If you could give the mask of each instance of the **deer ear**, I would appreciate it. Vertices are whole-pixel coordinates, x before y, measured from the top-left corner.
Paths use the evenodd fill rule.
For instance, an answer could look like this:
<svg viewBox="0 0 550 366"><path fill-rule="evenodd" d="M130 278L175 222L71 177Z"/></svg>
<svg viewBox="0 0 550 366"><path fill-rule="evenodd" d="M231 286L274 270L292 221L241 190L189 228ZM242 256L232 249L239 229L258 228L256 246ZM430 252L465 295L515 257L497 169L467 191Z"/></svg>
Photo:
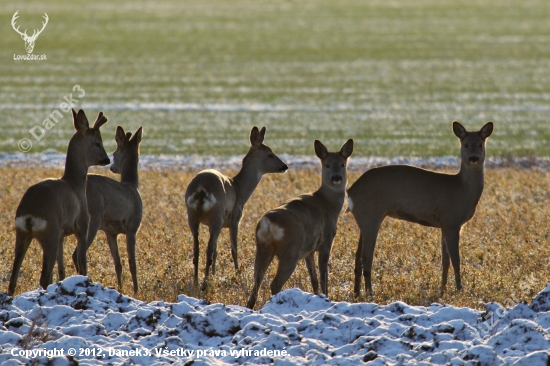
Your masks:
<svg viewBox="0 0 550 366"><path fill-rule="evenodd" d="M99 130L99 128L103 125L108 122L108 120L106 116L105 117L102 111L100 111L93 126L93 129Z"/></svg>
<svg viewBox="0 0 550 366"><path fill-rule="evenodd" d="M458 138L462 140L465 137L467 132L463 125L458 122L459 121L454 121L452 125L452 128L454 133Z"/></svg>
<svg viewBox="0 0 550 366"><path fill-rule="evenodd" d="M354 143L352 139L349 139L341 148L340 153L343 157L347 159L352 154L353 150Z"/></svg>
<svg viewBox="0 0 550 366"><path fill-rule="evenodd" d="M479 132L479 133L483 139L486 139L492 134L494 125L493 122L488 122L483 126Z"/></svg>
<svg viewBox="0 0 550 366"><path fill-rule="evenodd" d="M328 154L328 150L327 149L319 140L315 140L314 145L315 152L317 156L318 157L322 160L326 158Z"/></svg>
<svg viewBox="0 0 550 366"><path fill-rule="evenodd" d="M141 142L142 136L142 126L140 126L136 132L134 134L130 141L131 142L135 143L137 146Z"/></svg>
<svg viewBox="0 0 550 366"><path fill-rule="evenodd" d="M81 108L76 114L73 108L73 122L75 129L79 132L84 132L88 130L89 128L89 123L85 114L83 110Z"/></svg>
<svg viewBox="0 0 550 366"><path fill-rule="evenodd" d="M124 129L120 126L117 126L115 136L115 140L118 146L123 146L127 140Z"/></svg>
<svg viewBox="0 0 550 366"><path fill-rule="evenodd" d="M261 139L260 143L263 143L265 136L266 131L266 127L264 127L266 126L262 127L259 133L260 133L260 139Z"/></svg>
<svg viewBox="0 0 550 366"><path fill-rule="evenodd" d="M250 136L250 142L253 147L257 148L262 143L263 139L260 135L260 132L256 126L255 126L251 129Z"/></svg>

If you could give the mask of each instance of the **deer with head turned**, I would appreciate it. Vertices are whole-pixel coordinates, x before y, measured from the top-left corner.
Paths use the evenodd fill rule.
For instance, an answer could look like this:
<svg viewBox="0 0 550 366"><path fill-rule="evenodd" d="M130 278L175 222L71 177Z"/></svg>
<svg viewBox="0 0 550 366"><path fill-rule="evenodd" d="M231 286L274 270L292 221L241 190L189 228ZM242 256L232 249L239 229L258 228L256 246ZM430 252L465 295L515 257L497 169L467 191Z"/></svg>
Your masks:
<svg viewBox="0 0 550 366"><path fill-rule="evenodd" d="M344 204L347 181L347 161L353 150L353 140L349 139L341 148L339 152L328 152L327 148L317 139L314 144L315 152L321 161L322 167L322 182L320 188L315 192L300 196L263 215L256 227L256 255L254 269L254 286L246 307L252 309L256 302L260 285L267 270L274 257L278 257L278 266L276 275L271 284L272 296L278 293L294 271L299 260L305 259L313 290L317 294L319 290L319 282L315 266L314 255L318 251L318 260L320 283L322 292L328 296L328 263L332 245L337 229L337 220Z"/></svg>
<svg viewBox="0 0 550 366"><path fill-rule="evenodd" d="M194 239L194 256L193 260L195 284L198 280L199 242L199 224L208 225L210 236L207 248L207 256L205 274L205 279L201 288L204 292L207 282L211 267L214 275L217 252L217 240L222 228L229 228L231 245L231 252L236 272L238 271L237 240L239 223L243 212L244 207L265 173L284 173L289 167L274 154L271 148L263 143L266 130L265 126L259 131L257 127L253 127L250 133L250 148L243 160L241 169L236 176L231 178L211 169L200 172L193 178L186 190L185 196L188 218L188 223Z"/></svg>
<svg viewBox="0 0 550 366"><path fill-rule="evenodd" d="M359 298L360 293L361 273L365 279L365 291L372 293L371 276L373 255L379 229L386 216L441 229L442 274L441 295L446 287L448 271L451 262L454 270L456 287L459 291L462 287L460 270L459 239L462 226L473 217L484 186L484 168L486 140L493 133L493 122L488 122L479 131L469 132L456 120L452 126L455 135L459 138L461 146L461 166L458 174L444 174L404 165L385 166L371 169L364 173L348 190L348 206L360 229L360 236L355 261L355 276L354 295Z"/></svg>
<svg viewBox="0 0 550 366"><path fill-rule="evenodd" d="M110 251L113 258L119 289L122 289L122 267L118 249L117 238L120 233L126 235L126 240L129 265L133 283L134 294L138 292L137 273L135 251L136 235L142 221L142 200L138 190L139 184L138 174L139 146L142 136L142 127L139 127L133 136L130 132L125 133L122 127L118 125L115 138L117 147L113 155L113 163L110 169L114 173L122 175L120 182L104 176L92 174L88 175L86 194L90 219L87 240L87 250L91 245L99 230L105 231ZM73 254L73 261L77 267L78 254L76 248Z"/></svg>
<svg viewBox="0 0 550 366"><path fill-rule="evenodd" d="M53 281L53 270L56 259L62 263L64 236L75 234L78 242L77 247L84 254L78 256L79 274L86 275L86 261L85 252L89 218L88 213L86 195L86 184L88 167L96 165L108 165L110 161L104 149L100 132L100 127L108 121L101 111L91 129L83 110L76 112L72 110L74 127L77 131L69 141L64 174L61 179L46 179L30 187L23 196L16 212L15 221L16 237L15 256L8 289L8 294L13 295L16 287L20 268L32 239L37 239L43 249L43 266L39 284L45 289ZM63 266L58 266L60 280L65 277L65 270Z"/></svg>

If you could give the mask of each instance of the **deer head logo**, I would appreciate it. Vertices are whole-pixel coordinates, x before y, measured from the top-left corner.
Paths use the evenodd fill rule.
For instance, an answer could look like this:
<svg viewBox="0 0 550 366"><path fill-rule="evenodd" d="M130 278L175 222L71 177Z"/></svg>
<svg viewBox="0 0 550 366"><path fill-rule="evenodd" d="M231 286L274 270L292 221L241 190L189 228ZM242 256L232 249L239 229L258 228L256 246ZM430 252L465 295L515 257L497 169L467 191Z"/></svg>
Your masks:
<svg viewBox="0 0 550 366"><path fill-rule="evenodd" d="M38 30L34 30L32 36L27 36L27 29L23 32L19 31L19 26L16 27L16 21L19 16L17 10L12 18L11 24L14 30L19 34L20 34L25 43L26 52L30 54L33 51L36 39L45 28L47 24L49 19L47 14L45 13L44 17L45 21L43 23L42 29Z"/></svg>

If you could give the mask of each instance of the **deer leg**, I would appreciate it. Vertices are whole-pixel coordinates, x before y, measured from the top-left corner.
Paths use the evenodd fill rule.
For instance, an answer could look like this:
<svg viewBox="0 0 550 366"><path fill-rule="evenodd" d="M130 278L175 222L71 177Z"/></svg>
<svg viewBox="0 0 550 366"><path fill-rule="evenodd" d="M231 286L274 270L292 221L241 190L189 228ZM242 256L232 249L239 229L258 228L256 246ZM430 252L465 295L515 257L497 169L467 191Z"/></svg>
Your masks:
<svg viewBox="0 0 550 366"><path fill-rule="evenodd" d="M207 258L205 272L205 278L201 290L204 291L207 286L207 280L209 276L211 267L214 261L217 254L217 240L221 231L222 227L222 222L214 222L209 225L210 236L207 248Z"/></svg>
<svg viewBox="0 0 550 366"><path fill-rule="evenodd" d="M319 292L319 283L315 266L314 256L315 252L311 252L308 256L305 257L306 265L310 276L312 288L314 294L318 294Z"/></svg>
<svg viewBox="0 0 550 366"><path fill-rule="evenodd" d="M40 280L40 284L45 291L53 281L53 273L54 267L59 249L59 241L60 235L56 235L50 238L40 239L39 240L43 250L43 265Z"/></svg>
<svg viewBox="0 0 550 366"><path fill-rule="evenodd" d="M297 263L297 258L287 257L281 257L280 256L276 275L271 285L272 296L279 293L286 282L290 277L294 271L296 267Z"/></svg>
<svg viewBox="0 0 550 366"><path fill-rule="evenodd" d="M90 215L90 221L88 227L86 242L86 253L92 244L102 223L102 216L96 215ZM79 271L78 266L78 245L74 251L72 256L73 262L78 272Z"/></svg>
<svg viewBox="0 0 550 366"><path fill-rule="evenodd" d="M122 266L119 253L117 239L118 235L116 234L105 232L107 238L108 244L114 264L118 287L121 292L122 289Z"/></svg>
<svg viewBox="0 0 550 366"><path fill-rule="evenodd" d="M331 237L329 243L323 246L323 247L319 252L318 257L320 277L321 290L328 298L328 264L330 256L330 253L333 237Z"/></svg>
<svg viewBox="0 0 550 366"><path fill-rule="evenodd" d="M87 241L88 225L89 215L87 211L87 206L84 206L82 211L80 213L77 223L78 225L76 233L77 241L77 268L78 274L85 276L87 275L87 259L86 255L87 245Z"/></svg>
<svg viewBox="0 0 550 366"><path fill-rule="evenodd" d="M265 246L263 242L261 246L257 245L256 248L256 254L254 268L254 286L251 294L248 301L247 306L248 308L253 309L255 304L261 283L264 277L267 270L273 259L274 255L273 247L266 245Z"/></svg>
<svg viewBox="0 0 550 366"><path fill-rule="evenodd" d="M446 247L454 270L455 276L455 281L457 290L461 290L462 288L461 282L460 267L459 242L460 232L460 228L456 229L443 229L443 235L445 238Z"/></svg>
<svg viewBox="0 0 550 366"><path fill-rule="evenodd" d="M194 276L194 281L196 285L198 282L198 276L199 254L199 228L200 224L188 211L188 221L189 227L193 237L193 254Z"/></svg>
<svg viewBox="0 0 550 366"><path fill-rule="evenodd" d="M29 247L32 240L32 236L26 233L17 230L16 235L15 254L14 259L8 290L8 295L13 296L14 294L18 279L20 269L26 253Z"/></svg>
<svg viewBox="0 0 550 366"><path fill-rule="evenodd" d="M363 271L363 275L365 282L365 292L372 294L372 266L374 251L378 233L382 220L376 219L367 219L365 225L360 226L362 242L361 257Z"/></svg>
<svg viewBox="0 0 550 366"><path fill-rule="evenodd" d="M130 269L131 275L132 277L134 294L138 293L137 271L135 251L136 237L136 231L130 231L126 234L127 246L127 250Z"/></svg>
<svg viewBox="0 0 550 366"><path fill-rule="evenodd" d="M354 295L357 299L360 295L361 287L362 267L362 262L361 258L362 252L362 235L360 235L355 257L355 267L354 274L355 272L354 289Z"/></svg>
<svg viewBox="0 0 550 366"><path fill-rule="evenodd" d="M238 261L238 233L239 223L242 215L241 212L235 212L233 215L232 221L229 229L230 233L231 248L231 252L236 272L239 268Z"/></svg>
<svg viewBox="0 0 550 366"><path fill-rule="evenodd" d="M64 238L63 235L60 239L59 246L57 253L58 276L58 280L61 281L66 277L63 254L64 250Z"/></svg>
<svg viewBox="0 0 550 366"><path fill-rule="evenodd" d="M445 290L447 282L448 275L448 271L450 266L450 260L449 251L448 251L444 233L442 230L441 244L442 266L442 273L441 292L441 296L442 296Z"/></svg>

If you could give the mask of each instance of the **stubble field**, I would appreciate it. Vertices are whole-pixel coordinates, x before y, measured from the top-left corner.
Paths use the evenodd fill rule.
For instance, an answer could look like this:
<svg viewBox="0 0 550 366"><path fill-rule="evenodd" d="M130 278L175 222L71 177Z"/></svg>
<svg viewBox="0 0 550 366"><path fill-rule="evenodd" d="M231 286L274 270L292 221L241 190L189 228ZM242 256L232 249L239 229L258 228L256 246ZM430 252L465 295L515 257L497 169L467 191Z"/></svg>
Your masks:
<svg viewBox="0 0 550 366"><path fill-rule="evenodd" d="M487 170L485 189L474 218L463 227L460 245L464 289L458 293L454 287L454 276L450 273L448 290L441 300L439 294L441 271L440 230L389 219L385 221L380 232L375 252L373 280L375 296L361 299L386 304L399 299L413 305L425 305L438 301L460 306L483 308L483 303L496 301L509 306L518 301L529 301L546 283L550 275L550 249L548 245L550 214L550 173L535 170L510 169ZM320 183L319 171L308 169L292 170L283 175L267 175L262 181L246 207L240 227L239 244L240 272L235 274L231 258L228 231L224 230L218 242L217 274L212 277L207 292L200 292L193 282L192 239L187 223L183 191L196 172L156 171L141 171L141 190L144 206L144 217L137 238L138 277L140 290L136 297L146 301L161 300L174 301L179 293L227 304L245 305L253 283L253 266L255 253L254 230L256 223L264 212L299 194L315 190ZM22 195L29 185L43 178L62 175L60 169L0 168L0 258L0 286L4 292L7 287L13 259L14 237L14 213ZM352 216L342 213L332 251L329 270L329 294L332 301L357 301L353 296L353 260L359 232ZM114 269L104 234L100 232L88 254L89 277L105 286L117 286ZM31 246L24 260L16 294L38 288L42 251L36 240ZM301 262L284 288L297 287L306 291L312 291L305 263ZM124 238L119 236L119 246L123 263L123 293L132 295ZM276 259L272 264L261 288L257 305L261 307L270 298L269 285L276 267ZM64 254L68 276L76 273L71 258L76 242L72 237L66 241ZM207 231L203 227L201 235L200 280L204 270ZM349 183L357 179L359 172L351 172ZM105 170L93 170L99 173L112 175Z"/></svg>

